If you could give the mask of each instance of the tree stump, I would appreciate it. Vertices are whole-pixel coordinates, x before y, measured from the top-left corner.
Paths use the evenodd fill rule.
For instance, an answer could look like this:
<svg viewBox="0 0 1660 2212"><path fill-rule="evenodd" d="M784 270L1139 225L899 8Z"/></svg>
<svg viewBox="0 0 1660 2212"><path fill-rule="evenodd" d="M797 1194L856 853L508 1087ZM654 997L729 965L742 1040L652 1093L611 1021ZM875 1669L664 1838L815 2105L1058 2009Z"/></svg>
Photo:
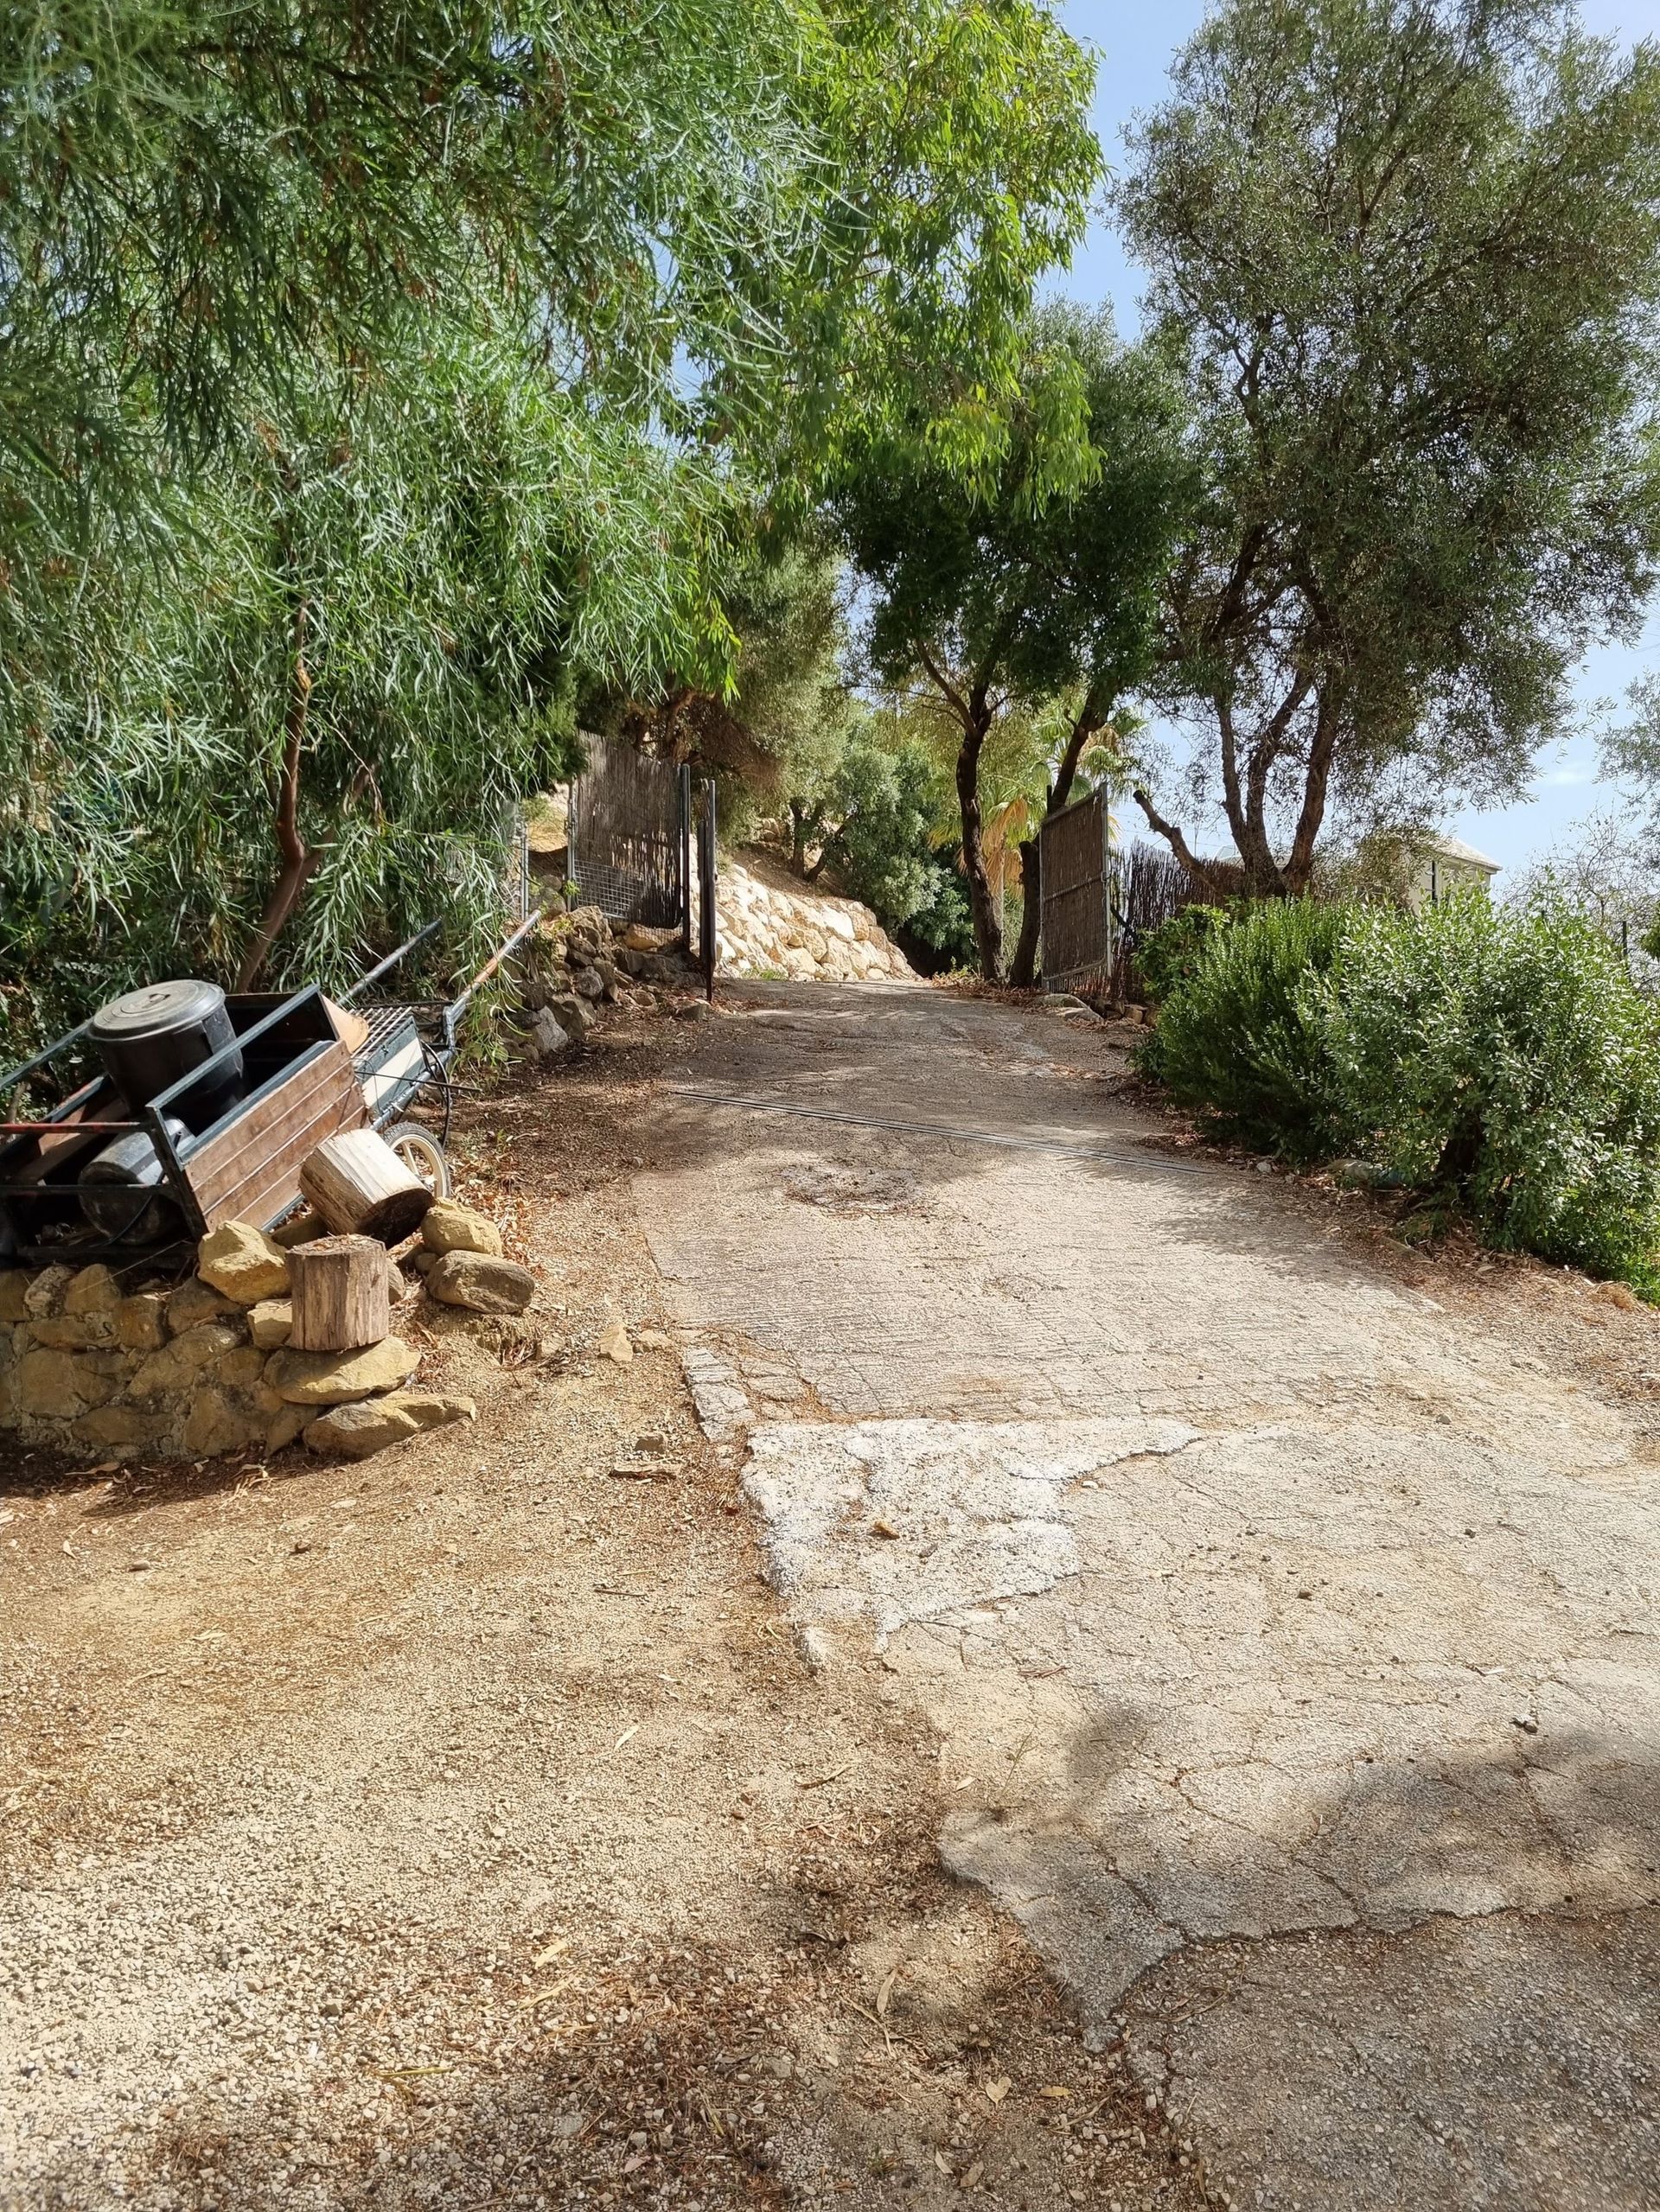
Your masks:
<svg viewBox="0 0 1660 2212"><path fill-rule="evenodd" d="M288 1342L295 1350L344 1351L382 1342L390 1330L389 1257L386 1246L371 1235L329 1235L293 1248L289 1256L292 1323Z"/></svg>
<svg viewBox="0 0 1660 2212"><path fill-rule="evenodd" d="M432 1202L432 1193L408 1169L375 1131L361 1128L343 1131L324 1141L301 1165L298 1179L302 1193L335 1233L374 1236L387 1246L398 1242L418 1228Z"/></svg>

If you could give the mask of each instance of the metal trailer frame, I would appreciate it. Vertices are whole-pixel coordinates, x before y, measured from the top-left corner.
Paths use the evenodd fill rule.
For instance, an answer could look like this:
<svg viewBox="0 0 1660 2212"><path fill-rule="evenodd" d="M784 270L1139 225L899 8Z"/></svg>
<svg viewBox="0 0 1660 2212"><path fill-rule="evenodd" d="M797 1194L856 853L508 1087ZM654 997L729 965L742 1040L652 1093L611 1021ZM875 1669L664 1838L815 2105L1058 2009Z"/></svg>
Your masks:
<svg viewBox="0 0 1660 2212"><path fill-rule="evenodd" d="M353 1056L374 1128L382 1130L401 1117L424 1092L435 1091L444 1102L437 1143L447 1142L456 1091L449 1072L458 1048L460 1023L475 995L541 921L542 908L531 912L455 999L377 1000L356 1010L370 1024L370 1036ZM434 936L441 924L431 921L371 969L342 996L342 1006L352 1007L364 991L397 967Z"/></svg>
<svg viewBox="0 0 1660 2212"><path fill-rule="evenodd" d="M185 1233L137 1243L120 1237L81 1239L61 1246L24 1243L5 1202L35 1202L70 1189L42 1175L31 1181L0 1181L0 1254L39 1263L71 1253L80 1264L95 1260L150 1261L204 1233L208 1225L201 1197L191 1179L191 1163L245 1120L251 1119L341 1048L323 993L315 984L282 997L224 1047L123 1119L77 1118L110 1083L101 1073L31 1121L0 1121L0 1170L14 1143L29 1137L147 1135L160 1166L160 1184L140 1186L134 1221L160 1195L178 1207ZM436 1086L443 1100L443 1143L448 1133L455 1093L449 1072L457 1050L461 1021L476 994L542 919L540 908L527 916L455 999L377 1003L367 1013L371 1036L351 1058L364 1120L382 1130L402 1114L422 1092ZM168 1127L169 1110L233 1055L246 1052L285 1023L314 1033L274 1071L188 1143L175 1138ZM0 1074L0 1098L46 1068L88 1036L91 1018L22 1062ZM441 925L434 920L367 972L343 997L349 1003L432 938ZM265 1213L260 1225L272 1227L292 1209L290 1195ZM251 993L228 1001L246 1007Z"/></svg>

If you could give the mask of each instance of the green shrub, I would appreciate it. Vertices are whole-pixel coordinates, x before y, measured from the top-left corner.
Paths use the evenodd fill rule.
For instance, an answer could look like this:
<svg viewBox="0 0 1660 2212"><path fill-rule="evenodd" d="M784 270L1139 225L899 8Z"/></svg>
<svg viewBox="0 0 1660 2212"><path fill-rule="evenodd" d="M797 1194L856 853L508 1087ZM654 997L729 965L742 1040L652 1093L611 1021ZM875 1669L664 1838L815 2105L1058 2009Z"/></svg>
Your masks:
<svg viewBox="0 0 1660 2212"><path fill-rule="evenodd" d="M1322 986L1337 952L1342 921L1337 910L1299 901L1263 903L1191 927L1191 953L1176 943L1188 971L1162 1004L1159 1025L1142 1055L1142 1068L1224 1135L1301 1160L1316 1157L1330 1148L1336 1121L1324 1035L1325 1004ZM1199 914L1218 915L1216 909L1192 908L1156 933L1150 945Z"/></svg>
<svg viewBox="0 0 1660 2212"><path fill-rule="evenodd" d="M1161 1004L1181 983L1196 974L1204 949L1219 930L1226 928L1230 918L1226 908L1197 902L1184 908L1149 933L1134 952L1135 969L1152 1004Z"/></svg>
<svg viewBox="0 0 1660 2212"><path fill-rule="evenodd" d="M1350 910L1338 969L1328 993L1326 1033L1332 1080L1343 1103L1349 1138L1407 1182L1467 1208L1487 1241L1645 1282L1660 1244L1660 1018L1631 985L1622 960L1595 928L1559 907L1517 913L1471 895L1410 914L1373 908Z"/></svg>
<svg viewBox="0 0 1660 2212"><path fill-rule="evenodd" d="M1207 924L1189 972L1175 982L1141 1064L1219 1131L1303 1161L1341 1149L1358 1151L1428 1198L1419 1221L1464 1209L1487 1241L1625 1278L1660 1297L1660 1012L1633 987L1619 957L1595 928L1561 908L1506 910L1474 894L1411 913L1387 907L1274 903L1245 910L1218 928Z"/></svg>

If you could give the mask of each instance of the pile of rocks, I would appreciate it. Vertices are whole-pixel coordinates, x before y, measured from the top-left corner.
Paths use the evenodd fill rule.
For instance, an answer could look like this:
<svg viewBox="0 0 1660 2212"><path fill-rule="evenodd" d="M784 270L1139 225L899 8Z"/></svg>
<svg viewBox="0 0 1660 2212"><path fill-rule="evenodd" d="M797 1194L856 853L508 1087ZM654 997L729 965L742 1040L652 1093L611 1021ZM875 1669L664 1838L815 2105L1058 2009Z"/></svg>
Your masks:
<svg viewBox="0 0 1660 2212"><path fill-rule="evenodd" d="M198 1458L251 1447L272 1453L300 1438L316 1450L361 1458L406 1436L475 1415L470 1399L411 1388L421 1356L400 1334L342 1351L304 1351L290 1346L290 1251L326 1225L303 1214L276 1238L245 1223L224 1223L201 1240L196 1275L176 1289L155 1284L126 1292L107 1265L0 1271L0 1424L39 1444ZM447 1199L430 1207L401 1268L392 1268L391 1304L413 1318L421 1297L476 1315L520 1315L537 1290L531 1272L503 1256L500 1230L485 1216Z"/></svg>
<svg viewBox="0 0 1660 2212"><path fill-rule="evenodd" d="M899 949L891 943L869 908L857 902L769 880L755 869L732 859L721 864L717 907L717 938L719 972L737 976L783 975L797 980L848 981L868 979L915 980L915 973Z"/></svg>
<svg viewBox="0 0 1660 2212"><path fill-rule="evenodd" d="M556 1057L583 1039L608 1007L665 1009L695 986L684 955L680 932L610 921L597 907L585 906L550 915L538 932L524 963L524 997L534 1017L532 1034L543 1056Z"/></svg>

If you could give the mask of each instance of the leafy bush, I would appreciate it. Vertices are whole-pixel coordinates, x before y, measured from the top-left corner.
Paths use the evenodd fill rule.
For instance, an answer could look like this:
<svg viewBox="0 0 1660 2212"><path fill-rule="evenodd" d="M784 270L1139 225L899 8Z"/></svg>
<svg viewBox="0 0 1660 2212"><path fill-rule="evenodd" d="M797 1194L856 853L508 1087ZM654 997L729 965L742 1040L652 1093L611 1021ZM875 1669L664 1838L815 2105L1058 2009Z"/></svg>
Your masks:
<svg viewBox="0 0 1660 2212"><path fill-rule="evenodd" d="M1230 919L1228 909L1207 904L1196 903L1187 906L1151 931L1136 947L1134 966L1152 1004L1161 1004L1180 984L1191 979L1197 971L1205 947Z"/></svg>
<svg viewBox="0 0 1660 2212"><path fill-rule="evenodd" d="M1187 946L1178 934L1169 948L1172 972L1179 959L1189 970L1163 1004L1159 1025L1142 1056L1142 1066L1183 1103L1203 1112L1222 1133L1297 1158L1313 1158L1330 1147L1334 1112L1324 1036L1325 1003L1320 986L1335 958L1342 921L1335 909L1293 900L1248 907L1231 921L1216 909L1191 908L1154 935L1188 929ZM1202 923L1191 919L1204 913L1217 918Z"/></svg>
<svg viewBox="0 0 1660 2212"><path fill-rule="evenodd" d="M1410 913L1388 907L1272 902L1200 930L1197 953L1167 998L1142 1065L1222 1132L1302 1160L1344 1148L1360 1152L1440 1204L1465 1208L1487 1241L1620 1276L1660 1295L1660 1013L1632 985L1618 955L1593 926L1562 908L1500 908L1475 895Z"/></svg>
<svg viewBox="0 0 1660 2212"><path fill-rule="evenodd" d="M1591 923L1560 907L1519 913L1470 896L1409 914L1371 908L1350 910L1325 1025L1333 1084L1344 1103L1350 1139L1408 1182L1465 1204L1489 1242L1646 1281L1660 1243L1660 1016L1632 986L1620 957Z"/></svg>

